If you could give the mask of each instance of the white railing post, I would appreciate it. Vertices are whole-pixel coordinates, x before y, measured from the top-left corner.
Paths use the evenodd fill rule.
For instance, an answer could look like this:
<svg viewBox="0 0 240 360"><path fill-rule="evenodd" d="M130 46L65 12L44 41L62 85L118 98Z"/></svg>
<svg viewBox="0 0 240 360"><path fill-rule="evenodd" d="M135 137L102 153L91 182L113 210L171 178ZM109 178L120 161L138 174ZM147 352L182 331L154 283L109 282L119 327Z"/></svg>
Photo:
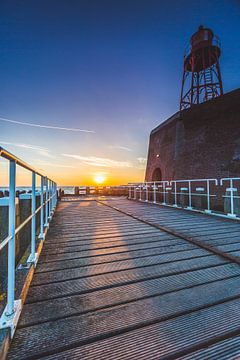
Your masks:
<svg viewBox="0 0 240 360"><path fill-rule="evenodd" d="M143 200L142 199L142 184L140 184L139 187L139 201Z"/></svg>
<svg viewBox="0 0 240 360"><path fill-rule="evenodd" d="M8 278L7 301L7 310L6 314L9 316L13 315L14 311L14 303L15 281L15 232L16 210L16 202L15 198L16 190L16 162L11 160L10 163L10 172L9 177L10 181L9 188L9 218L8 233L11 238L8 244Z"/></svg>
<svg viewBox="0 0 240 360"><path fill-rule="evenodd" d="M234 201L233 186L233 181L234 180L230 179L230 216L235 216L234 211Z"/></svg>
<svg viewBox="0 0 240 360"><path fill-rule="evenodd" d="M145 202L148 202L148 185L146 182L145 185L146 195Z"/></svg>
<svg viewBox="0 0 240 360"><path fill-rule="evenodd" d="M44 178L45 177L41 176L41 184L40 202L41 207L40 212L40 228L39 239L44 239L44 207L43 209L44 205Z"/></svg>
<svg viewBox="0 0 240 360"><path fill-rule="evenodd" d="M153 203L156 203L156 185L154 181L153 186Z"/></svg>
<svg viewBox="0 0 240 360"><path fill-rule="evenodd" d="M177 182L176 180L172 180L171 182L170 180L170 186L173 186L174 184L174 194L173 192L174 196L174 204L171 206L176 207L178 207L177 200Z"/></svg>
<svg viewBox="0 0 240 360"><path fill-rule="evenodd" d="M173 206L176 207L178 207L177 202L177 182L175 181L173 181L174 185L174 202Z"/></svg>
<svg viewBox="0 0 240 360"><path fill-rule="evenodd" d="M45 227L49 228L49 208L48 199L49 195L48 188L48 179L49 178L45 177L46 190L45 197Z"/></svg>
<svg viewBox="0 0 240 360"><path fill-rule="evenodd" d="M235 209L234 199L236 198L236 199L240 198L237 194L238 189L236 186L234 189L234 181L240 181L240 178L222 178L220 181L220 185L223 185L224 180L225 181L229 181L229 188L226 188L226 192L230 192L230 212L225 216L232 218L239 218L239 214L235 213L236 210L236 212L239 211ZM225 197L223 194L223 198L229 198L229 195L226 194ZM236 192L236 197L234 196L234 192Z"/></svg>
<svg viewBox="0 0 240 360"><path fill-rule="evenodd" d="M134 184L134 200L136 200L137 199L136 194L136 186Z"/></svg>
<svg viewBox="0 0 240 360"><path fill-rule="evenodd" d="M10 332L11 338L13 337L21 311L22 307L22 300L15 300L15 239L16 205L16 160L10 160L9 173L9 207L8 220L9 218L8 227L8 239L9 237L8 246L8 270L7 274L8 278L7 289L7 303L5 308L1 316L0 321L0 328L10 328Z"/></svg>
<svg viewBox="0 0 240 360"><path fill-rule="evenodd" d="M192 210L192 201L191 186L191 182L189 179L188 184L188 188L189 202L188 200L189 203L187 209Z"/></svg>
<svg viewBox="0 0 240 360"><path fill-rule="evenodd" d="M53 206L53 197L52 199L53 193L53 183L50 179L50 218L52 218Z"/></svg>
<svg viewBox="0 0 240 360"><path fill-rule="evenodd" d="M53 203L53 210L55 211L56 206L57 202L57 187L55 181L53 184L54 197L53 200L54 198Z"/></svg>
<svg viewBox="0 0 240 360"><path fill-rule="evenodd" d="M166 192L165 185L165 181L162 182L163 188L162 186L163 190L163 203L161 204L166 205Z"/></svg>
<svg viewBox="0 0 240 360"><path fill-rule="evenodd" d="M51 181L49 178L48 187L49 200L48 204L49 210L48 208L49 220L51 217Z"/></svg>
<svg viewBox="0 0 240 360"><path fill-rule="evenodd" d="M209 179L206 180L207 186L207 210L205 210L205 212L210 214L211 212L211 206L210 191L210 183Z"/></svg>
<svg viewBox="0 0 240 360"><path fill-rule="evenodd" d="M31 210L31 214L32 218L31 219L31 252L27 262L36 264L37 259L36 248L36 175L34 171L32 173L32 183Z"/></svg>

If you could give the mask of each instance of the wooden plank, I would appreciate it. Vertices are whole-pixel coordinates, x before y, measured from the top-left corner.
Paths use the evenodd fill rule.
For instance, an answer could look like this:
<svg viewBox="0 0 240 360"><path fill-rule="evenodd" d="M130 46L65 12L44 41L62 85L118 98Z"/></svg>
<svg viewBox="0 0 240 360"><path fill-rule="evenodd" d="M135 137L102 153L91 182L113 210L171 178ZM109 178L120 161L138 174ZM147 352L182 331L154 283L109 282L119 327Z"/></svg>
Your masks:
<svg viewBox="0 0 240 360"><path fill-rule="evenodd" d="M46 299L50 299L77 294L82 294L87 292L119 286L121 285L134 283L146 279L151 279L161 277L163 278L170 275L178 275L186 272L218 266L220 266L227 263L227 261L214 255L203 258L197 258L185 260L180 262L176 262L159 265L153 265L131 269L95 275L88 277L67 280L67 281L36 286L31 286L26 302L33 302ZM230 265L234 267L238 265L232 264Z"/></svg>
<svg viewBox="0 0 240 360"><path fill-rule="evenodd" d="M160 216L165 217L168 212L172 212L176 216L182 217L182 221L180 229L177 225L167 223L167 225L159 220L159 216L155 215L157 207L152 203L144 204L137 202L130 202L126 200L114 202L113 206L123 210L122 211L130 213L134 216L139 216L148 221L149 224L163 225L184 237L192 238L193 240L204 241L226 236L239 237L239 244L240 242L240 227L236 222L226 219L210 216L212 217L203 214L187 212L183 210L170 208L166 208L166 212L162 206L162 210L157 212L163 214ZM199 229L194 227L189 229L189 224L191 224L192 219L197 217L200 222L205 222L205 226ZM238 258L240 253L237 252L227 251ZM217 250L221 250L215 242L214 246ZM212 245L210 241L208 245ZM105 204L108 204L107 200ZM184 225L186 225L186 230L184 226ZM112 206L110 202L109 203Z"/></svg>
<svg viewBox="0 0 240 360"><path fill-rule="evenodd" d="M152 299L139 302L139 306L125 305L91 314L76 316L24 328L17 331L10 352L9 359L27 359L63 351L102 339L126 333L124 348L122 348L123 338L119 337L117 349L111 346L111 352L122 350L129 351L128 343L132 343L136 350L149 349L149 345L156 348L158 356L183 355L184 351L203 346L207 342L220 339L224 337L240 334L240 317L235 315L240 312L240 301L237 299L209 307L211 301L209 297L207 298L202 291L198 292L194 291L195 296L192 298L193 291L188 297L185 290L185 296L178 297L178 301L167 298L164 302L161 296L156 302ZM223 286L216 297L215 289L210 287L208 295L217 300L226 298L227 288ZM231 287L231 294L240 292L238 285L234 292ZM201 309L204 305L208 307Z"/></svg>
<svg viewBox="0 0 240 360"><path fill-rule="evenodd" d="M215 360L225 359L232 360L236 360L240 358L240 336L235 336L232 338L230 338L226 340L220 341L209 346L193 352L187 355L182 356L178 359L180 360L204 360L208 359Z"/></svg>
<svg viewBox="0 0 240 360"><path fill-rule="evenodd" d="M157 239L149 238L145 241L139 242L137 241L130 244L126 241L117 242L117 244L107 243L96 244L90 244L86 246L68 246L57 249L51 248L42 255L39 264L47 262L57 261L63 259L71 259L92 256L98 256L116 253L129 252L136 250L146 249L150 248L159 247L169 247L169 249L176 247L184 246L187 244L180 240L161 240L161 242Z"/></svg>
<svg viewBox="0 0 240 360"><path fill-rule="evenodd" d="M237 315L240 309L240 267L221 256L214 255L211 251L199 247L182 238L143 222L94 201L60 203L47 238L44 249L35 274L15 337L13 341L9 359L32 359L39 358L52 359L121 360L169 358L178 358L186 356L202 356L205 346L215 346L224 339L240 334L240 319ZM195 236L225 252L239 255L240 251L239 231L236 223L189 212L123 200L111 200L111 203L153 223L162 224L189 236ZM227 352L226 344L223 348Z"/></svg>
<svg viewBox="0 0 240 360"><path fill-rule="evenodd" d="M185 245L163 247L155 246L155 247L129 251L128 252L126 247L124 252L94 256L88 256L79 258L71 259L62 259L59 261L55 260L54 262L46 263L40 263L36 269L36 273L66 269L78 268L84 266L89 266L93 265L109 263L131 259L131 260L136 259L144 258L149 256L153 256L169 254L173 253L182 252L196 248L196 246L189 244L183 244ZM232 249L235 250L236 246ZM91 252L88 254L91 255Z"/></svg>
<svg viewBox="0 0 240 360"><path fill-rule="evenodd" d="M92 292L87 294L63 297L52 300L40 301L41 297L37 302L30 304L26 304L24 308L20 323L20 327L27 326L39 323L81 314L88 312L132 302L173 292L173 296L178 297L176 290L181 290L195 286L205 285L210 283L215 289L219 290L219 280L229 279L226 283L233 284L230 279L235 277L234 280L240 281L240 267L231 268L228 264L223 266L209 269L203 269L191 272L170 276L163 278L159 278L141 281L133 284L120 286Z"/></svg>
<svg viewBox="0 0 240 360"><path fill-rule="evenodd" d="M120 261L109 263L104 264L92 265L86 263L80 267L69 269L57 270L53 272L41 273L36 273L33 280L32 285L40 285L49 283L54 282L58 282L65 281L71 279L83 277L112 272L139 267L150 266L148 265L170 263L185 260L195 257L201 258L203 262L205 257L211 254L205 250L201 249L195 249L169 254L157 255L153 255L138 259L139 258Z"/></svg>

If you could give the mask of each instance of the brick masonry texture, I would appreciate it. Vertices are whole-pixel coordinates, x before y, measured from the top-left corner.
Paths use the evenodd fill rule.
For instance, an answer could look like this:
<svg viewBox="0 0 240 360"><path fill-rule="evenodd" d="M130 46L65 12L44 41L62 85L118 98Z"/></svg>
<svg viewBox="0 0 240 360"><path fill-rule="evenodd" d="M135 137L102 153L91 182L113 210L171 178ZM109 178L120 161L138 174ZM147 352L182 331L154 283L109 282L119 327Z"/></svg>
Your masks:
<svg viewBox="0 0 240 360"><path fill-rule="evenodd" d="M160 173L155 170L160 168L162 179L170 180L173 179L191 179L233 177L240 177L240 89L235 90L215 99L195 106L180 113L175 114L151 132L149 145L147 166L146 171L145 181L160 180Z"/></svg>

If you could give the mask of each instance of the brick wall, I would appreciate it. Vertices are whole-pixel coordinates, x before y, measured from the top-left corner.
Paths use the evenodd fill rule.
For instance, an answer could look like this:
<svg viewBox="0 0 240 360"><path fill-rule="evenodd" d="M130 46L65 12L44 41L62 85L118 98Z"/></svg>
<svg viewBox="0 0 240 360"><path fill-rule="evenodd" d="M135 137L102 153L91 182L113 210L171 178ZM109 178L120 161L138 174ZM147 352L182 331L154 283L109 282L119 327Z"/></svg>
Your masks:
<svg viewBox="0 0 240 360"><path fill-rule="evenodd" d="M167 180L174 179L184 179L232 177L240 177L240 88L218 98L195 106L182 112L182 114L177 113L152 131L150 137L146 175L146 180L151 182L155 168L160 168L162 174L162 178Z"/></svg>

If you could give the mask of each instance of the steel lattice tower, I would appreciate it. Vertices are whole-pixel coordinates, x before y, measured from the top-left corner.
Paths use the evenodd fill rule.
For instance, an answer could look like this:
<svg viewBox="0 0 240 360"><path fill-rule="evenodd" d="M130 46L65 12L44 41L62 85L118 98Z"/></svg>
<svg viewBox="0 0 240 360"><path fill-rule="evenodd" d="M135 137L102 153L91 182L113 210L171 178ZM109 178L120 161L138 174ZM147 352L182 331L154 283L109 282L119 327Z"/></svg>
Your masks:
<svg viewBox="0 0 240 360"><path fill-rule="evenodd" d="M223 90L219 63L219 59L221 52L219 39L216 37L211 29L200 26L197 32L192 35L190 42L190 50L185 53L184 60L184 66L182 84L180 106L180 110L182 110L192 106L209 100L217 97L223 94Z"/></svg>

